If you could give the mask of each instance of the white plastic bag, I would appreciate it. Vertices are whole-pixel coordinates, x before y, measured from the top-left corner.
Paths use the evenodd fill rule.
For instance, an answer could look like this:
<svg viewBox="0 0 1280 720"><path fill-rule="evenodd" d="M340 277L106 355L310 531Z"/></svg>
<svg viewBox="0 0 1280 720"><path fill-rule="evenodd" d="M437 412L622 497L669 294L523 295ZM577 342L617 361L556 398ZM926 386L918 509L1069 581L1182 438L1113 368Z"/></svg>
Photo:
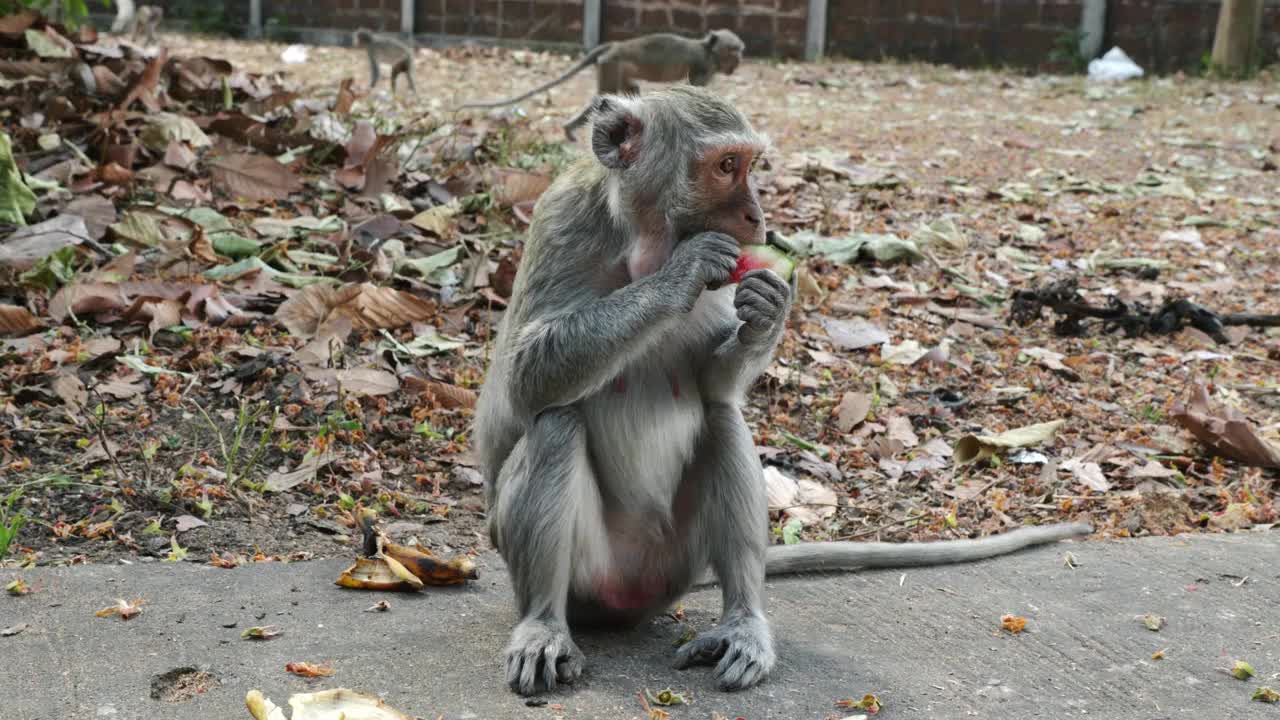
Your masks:
<svg viewBox="0 0 1280 720"><path fill-rule="evenodd" d="M1101 81L1122 81L1144 76L1144 70L1139 66L1122 50L1118 47L1114 47L1100 58L1090 61L1088 68L1088 75L1090 80Z"/></svg>
<svg viewBox="0 0 1280 720"><path fill-rule="evenodd" d="M283 52L282 50L281 57L282 61L287 64L299 64L307 62L308 58L308 54L306 46L298 44L287 46Z"/></svg>

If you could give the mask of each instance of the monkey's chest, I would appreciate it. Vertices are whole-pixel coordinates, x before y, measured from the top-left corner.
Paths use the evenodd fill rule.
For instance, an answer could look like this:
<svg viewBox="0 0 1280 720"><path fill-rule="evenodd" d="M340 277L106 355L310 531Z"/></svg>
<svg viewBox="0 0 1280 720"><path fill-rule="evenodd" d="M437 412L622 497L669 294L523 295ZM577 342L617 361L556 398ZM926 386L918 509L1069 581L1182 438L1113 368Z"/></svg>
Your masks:
<svg viewBox="0 0 1280 720"><path fill-rule="evenodd" d="M589 429L588 442L594 471L607 496L622 504L648 500L669 506L685 467L691 461L703 422L702 400L688 362L673 361L645 363L629 368L584 404Z"/></svg>

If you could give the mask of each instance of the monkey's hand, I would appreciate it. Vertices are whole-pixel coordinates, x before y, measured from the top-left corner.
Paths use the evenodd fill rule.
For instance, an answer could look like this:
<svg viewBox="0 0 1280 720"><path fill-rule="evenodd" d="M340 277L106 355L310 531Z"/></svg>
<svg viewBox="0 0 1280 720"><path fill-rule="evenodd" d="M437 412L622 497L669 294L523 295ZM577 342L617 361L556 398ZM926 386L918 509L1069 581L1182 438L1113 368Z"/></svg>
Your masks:
<svg viewBox="0 0 1280 720"><path fill-rule="evenodd" d="M672 284L676 295L675 299L687 313L692 310L702 292L708 289L717 289L727 282L736 266L739 249L739 243L731 236L716 232L705 232L693 236L679 243L663 268L663 272Z"/></svg>
<svg viewBox="0 0 1280 720"><path fill-rule="evenodd" d="M519 694L527 696L543 690L553 690L558 683L571 684L581 676L585 660L583 655L571 638L567 629L539 619L525 618L514 629L506 653L506 678L509 686Z"/></svg>
<svg viewBox="0 0 1280 720"><path fill-rule="evenodd" d="M769 269L749 271L739 283L734 300L737 318L743 322L738 331L738 339L744 346L763 347L770 349L781 333L791 305L791 287L779 276Z"/></svg>

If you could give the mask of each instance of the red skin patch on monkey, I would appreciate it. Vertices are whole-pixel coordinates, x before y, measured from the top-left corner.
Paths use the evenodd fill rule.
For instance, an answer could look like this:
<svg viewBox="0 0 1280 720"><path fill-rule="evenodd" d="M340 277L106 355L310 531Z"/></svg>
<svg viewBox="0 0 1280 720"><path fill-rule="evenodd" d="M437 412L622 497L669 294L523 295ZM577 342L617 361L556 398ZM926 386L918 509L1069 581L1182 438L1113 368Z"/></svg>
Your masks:
<svg viewBox="0 0 1280 720"><path fill-rule="evenodd" d="M678 399L680 398L680 389L679 378L675 371L671 371L669 374L669 381L671 386L673 398Z"/></svg>
<svg viewBox="0 0 1280 720"><path fill-rule="evenodd" d="M640 610L654 607L664 595L665 589L657 587L658 582L651 582L646 584L636 583L628 583L612 578L604 578L597 585L597 597L600 603L606 607L617 610Z"/></svg>
<svg viewBox="0 0 1280 720"><path fill-rule="evenodd" d="M626 377L621 375L612 380L612 389L615 394L625 394L626 390Z"/></svg>

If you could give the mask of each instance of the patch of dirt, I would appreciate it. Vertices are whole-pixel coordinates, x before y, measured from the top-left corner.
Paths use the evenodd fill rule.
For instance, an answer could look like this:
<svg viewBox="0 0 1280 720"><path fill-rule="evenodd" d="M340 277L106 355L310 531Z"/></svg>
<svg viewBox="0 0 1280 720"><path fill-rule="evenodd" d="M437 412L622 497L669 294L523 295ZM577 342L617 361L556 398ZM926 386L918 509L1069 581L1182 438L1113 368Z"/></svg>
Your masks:
<svg viewBox="0 0 1280 720"><path fill-rule="evenodd" d="M182 667L154 676L151 683L150 698L168 703L178 703L185 702L220 686L221 682L213 673L192 667Z"/></svg>

